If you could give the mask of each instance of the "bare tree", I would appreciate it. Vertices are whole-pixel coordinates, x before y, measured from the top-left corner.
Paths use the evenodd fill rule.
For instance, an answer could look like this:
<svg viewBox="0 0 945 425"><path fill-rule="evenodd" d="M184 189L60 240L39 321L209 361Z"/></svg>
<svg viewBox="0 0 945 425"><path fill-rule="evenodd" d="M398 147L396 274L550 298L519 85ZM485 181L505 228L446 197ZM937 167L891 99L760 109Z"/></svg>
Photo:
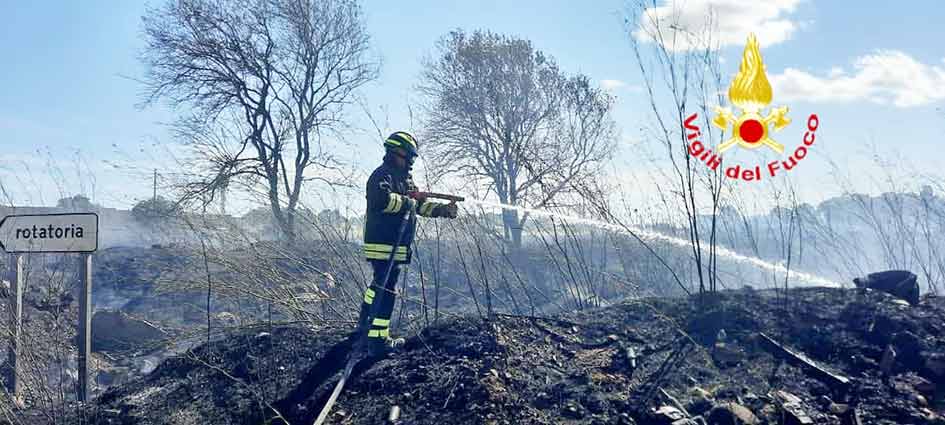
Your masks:
<svg viewBox="0 0 945 425"><path fill-rule="evenodd" d="M170 0L162 8L149 10L143 18L147 46L141 59L146 66L146 105L165 98L175 106L190 106L189 112L175 126L180 136L194 147L198 160L197 177L182 185L184 201L211 202L234 182L253 192L262 187L280 230L289 238L295 237L296 211L303 184L314 179L333 182L325 173L341 164L324 145L326 136L344 129L344 107L352 101L354 90L376 77L377 65L367 58L368 40L358 2L350 0Z"/></svg>
<svg viewBox="0 0 945 425"><path fill-rule="evenodd" d="M572 194L580 194L583 182L592 177L613 151L615 132L610 113L613 102L611 96L592 86L586 76L580 75L569 78L560 71L553 58L534 48L530 41L478 30L470 34L455 30L442 39L438 46L438 57L426 63L419 89L425 99L425 138L430 141L431 162L441 175L456 174L495 194L502 204L532 207L548 207ZM504 238L516 247L521 245L521 229L528 217L509 208L503 211Z"/></svg>

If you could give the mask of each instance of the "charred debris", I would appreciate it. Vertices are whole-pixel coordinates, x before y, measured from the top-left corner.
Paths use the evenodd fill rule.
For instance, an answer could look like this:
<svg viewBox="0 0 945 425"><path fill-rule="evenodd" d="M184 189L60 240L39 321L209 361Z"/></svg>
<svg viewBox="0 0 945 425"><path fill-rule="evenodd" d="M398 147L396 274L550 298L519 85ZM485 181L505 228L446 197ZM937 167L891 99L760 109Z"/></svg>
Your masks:
<svg viewBox="0 0 945 425"><path fill-rule="evenodd" d="M657 298L633 300L604 308L551 318L505 315L488 318L451 318L409 337L406 346L382 360L360 364L327 423L360 424L440 424L445 423L500 424L945 424L942 414L945 389L945 301L926 295L912 304L886 292L862 286L853 289L817 288L724 291L706 299ZM299 326L247 329L164 362L150 374L106 391L84 415L94 424L247 423L311 423L334 384L350 344L344 327L317 329Z"/></svg>

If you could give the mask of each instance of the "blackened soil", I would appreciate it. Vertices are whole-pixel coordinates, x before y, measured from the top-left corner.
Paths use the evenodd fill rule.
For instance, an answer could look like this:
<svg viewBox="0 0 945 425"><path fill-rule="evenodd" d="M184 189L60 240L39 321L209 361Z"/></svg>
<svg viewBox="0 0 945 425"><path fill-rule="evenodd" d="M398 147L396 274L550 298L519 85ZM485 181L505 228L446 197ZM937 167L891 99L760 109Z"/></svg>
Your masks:
<svg viewBox="0 0 945 425"><path fill-rule="evenodd" d="M730 401L746 407L763 423L781 423L775 392L779 390L800 397L803 409L819 424L840 424L845 410L855 408L864 424L943 424L945 381L945 299L926 297L915 307L904 305L884 293L809 287L784 293L745 291L725 292L710 300L646 299L555 318L536 318L500 315L489 321L477 318L444 322L408 339L407 345L384 360L363 363L333 409L329 424L377 424L386 423L392 405L400 408L399 424L611 424L654 423L647 409L671 402L657 391L663 389L694 415L707 415L710 408ZM348 344L344 327L314 331L301 327L284 327L271 330L246 330L161 364L152 374L104 393L87 414L93 424L210 424L311 423L338 376ZM760 341L760 331L808 357L830 371L854 379L846 388L835 387L772 355ZM897 352L884 373L880 366L885 351Z"/></svg>

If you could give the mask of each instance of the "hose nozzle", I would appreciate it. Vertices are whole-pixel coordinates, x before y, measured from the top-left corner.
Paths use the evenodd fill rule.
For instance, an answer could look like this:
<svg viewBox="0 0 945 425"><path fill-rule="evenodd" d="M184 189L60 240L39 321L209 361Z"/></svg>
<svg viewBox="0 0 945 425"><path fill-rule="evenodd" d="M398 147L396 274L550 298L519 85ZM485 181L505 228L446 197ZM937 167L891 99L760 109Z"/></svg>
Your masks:
<svg viewBox="0 0 945 425"><path fill-rule="evenodd" d="M447 200L453 202L461 202L465 200L465 198L461 196L456 195L446 194L431 192L424 192L417 191L408 193L408 196L415 199L438 199Z"/></svg>

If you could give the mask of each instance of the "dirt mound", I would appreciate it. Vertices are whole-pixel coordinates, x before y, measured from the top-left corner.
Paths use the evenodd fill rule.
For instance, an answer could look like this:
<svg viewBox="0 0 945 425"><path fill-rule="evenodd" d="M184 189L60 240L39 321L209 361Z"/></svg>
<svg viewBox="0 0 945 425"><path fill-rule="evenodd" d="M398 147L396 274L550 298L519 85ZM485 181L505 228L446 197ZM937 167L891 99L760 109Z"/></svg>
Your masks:
<svg viewBox="0 0 945 425"><path fill-rule="evenodd" d="M552 319L499 315L490 321L469 319L445 322L409 339L404 348L379 362L363 364L335 406L329 423L360 424L386 423L392 406L400 408L400 424L607 424L660 423L651 410L667 404L707 418L709 423L733 417L743 422L780 423L782 415L806 416L813 423L840 424L857 414L863 424L944 423L942 397L945 390L945 300L927 297L911 308L884 294L871 291L828 289L793 290L785 297L769 292L740 291L724 293L711 300L649 299ZM343 329L308 330L296 327L246 331L162 363L152 374L103 394L88 415L97 424L153 424L310 423L333 385L348 346ZM836 376L851 378L842 386L771 350L762 333Z"/></svg>
<svg viewBox="0 0 945 425"><path fill-rule="evenodd" d="M156 341L166 337L166 333L149 322L129 316L120 311L101 310L94 313L91 321L92 333L92 350L98 352L128 350Z"/></svg>

